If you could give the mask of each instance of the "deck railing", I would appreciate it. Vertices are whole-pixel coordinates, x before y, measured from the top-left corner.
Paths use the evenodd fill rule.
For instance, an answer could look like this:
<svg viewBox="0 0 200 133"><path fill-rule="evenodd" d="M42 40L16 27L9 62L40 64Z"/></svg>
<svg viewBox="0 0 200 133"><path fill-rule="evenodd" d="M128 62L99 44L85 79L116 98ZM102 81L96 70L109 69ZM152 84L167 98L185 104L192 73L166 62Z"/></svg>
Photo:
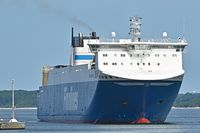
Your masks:
<svg viewBox="0 0 200 133"><path fill-rule="evenodd" d="M139 41L137 42L143 42L158 43L186 43L186 40L184 39L180 39L182 38L174 39L169 38L165 39L142 39ZM102 43L104 42L107 43L105 42L113 43L111 42L120 43L131 43L132 42L131 39L110 39L102 38L98 41Z"/></svg>

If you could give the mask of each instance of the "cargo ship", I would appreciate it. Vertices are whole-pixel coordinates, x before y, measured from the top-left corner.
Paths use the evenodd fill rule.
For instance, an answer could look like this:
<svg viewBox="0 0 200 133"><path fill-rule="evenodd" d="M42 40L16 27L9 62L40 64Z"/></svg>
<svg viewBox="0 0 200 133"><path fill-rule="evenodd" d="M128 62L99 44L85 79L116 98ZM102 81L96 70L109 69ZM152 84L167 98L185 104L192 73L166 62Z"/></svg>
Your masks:
<svg viewBox="0 0 200 133"><path fill-rule="evenodd" d="M130 18L130 39L117 39L115 31L111 33L111 39L106 39L98 37L94 31L90 35L86 36L79 32L78 36L74 36L74 31L72 27L71 45L72 49L69 65L43 66L43 77L42 86L39 87L38 100L38 119L42 121L55 122L78 123L161 123L165 122L167 116L179 91L184 76L183 59L183 52L187 44L185 38L170 39L167 34L167 32L163 32L160 39L144 39L140 37L142 21L141 17L136 16Z"/></svg>

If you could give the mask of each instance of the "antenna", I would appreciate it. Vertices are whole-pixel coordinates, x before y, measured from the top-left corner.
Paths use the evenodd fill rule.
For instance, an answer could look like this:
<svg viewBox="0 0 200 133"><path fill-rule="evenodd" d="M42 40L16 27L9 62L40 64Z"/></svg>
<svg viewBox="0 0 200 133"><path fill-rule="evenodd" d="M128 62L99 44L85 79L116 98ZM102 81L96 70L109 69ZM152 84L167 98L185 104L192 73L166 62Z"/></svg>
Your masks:
<svg viewBox="0 0 200 133"><path fill-rule="evenodd" d="M74 44L74 38L73 40L74 32L73 34L74 30L72 26L71 33L71 44L72 48Z"/></svg>
<svg viewBox="0 0 200 133"><path fill-rule="evenodd" d="M71 41L70 54L70 66L73 66L73 54L74 40L74 28L72 26L71 33Z"/></svg>

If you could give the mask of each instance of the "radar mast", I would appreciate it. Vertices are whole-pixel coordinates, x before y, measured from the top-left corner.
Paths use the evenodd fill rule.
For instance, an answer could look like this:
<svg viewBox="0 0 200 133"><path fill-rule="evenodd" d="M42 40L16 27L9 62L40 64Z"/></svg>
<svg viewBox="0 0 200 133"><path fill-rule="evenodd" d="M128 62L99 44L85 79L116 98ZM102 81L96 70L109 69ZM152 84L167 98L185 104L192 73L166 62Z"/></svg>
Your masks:
<svg viewBox="0 0 200 133"><path fill-rule="evenodd" d="M140 37L139 37L141 33L140 29L142 24L141 21L142 18L137 16L133 16L135 17L131 17L130 20L130 30L129 34L132 35L132 41L136 42L140 41Z"/></svg>

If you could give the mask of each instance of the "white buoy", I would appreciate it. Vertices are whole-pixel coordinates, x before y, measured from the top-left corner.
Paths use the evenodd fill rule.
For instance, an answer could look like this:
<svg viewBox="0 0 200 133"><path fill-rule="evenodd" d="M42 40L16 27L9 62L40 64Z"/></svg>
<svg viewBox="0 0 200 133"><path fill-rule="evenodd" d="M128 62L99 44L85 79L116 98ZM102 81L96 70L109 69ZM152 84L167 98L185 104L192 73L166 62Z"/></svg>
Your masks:
<svg viewBox="0 0 200 133"><path fill-rule="evenodd" d="M12 118L9 122L11 123L12 122L19 122L14 118Z"/></svg>
<svg viewBox="0 0 200 133"><path fill-rule="evenodd" d="M14 113L15 109L14 96L14 80L11 81L12 95L12 119L8 122L0 122L0 130L12 130L17 129L17 130L21 129L25 129L26 125L25 126L25 122L18 122L15 118L15 111Z"/></svg>

